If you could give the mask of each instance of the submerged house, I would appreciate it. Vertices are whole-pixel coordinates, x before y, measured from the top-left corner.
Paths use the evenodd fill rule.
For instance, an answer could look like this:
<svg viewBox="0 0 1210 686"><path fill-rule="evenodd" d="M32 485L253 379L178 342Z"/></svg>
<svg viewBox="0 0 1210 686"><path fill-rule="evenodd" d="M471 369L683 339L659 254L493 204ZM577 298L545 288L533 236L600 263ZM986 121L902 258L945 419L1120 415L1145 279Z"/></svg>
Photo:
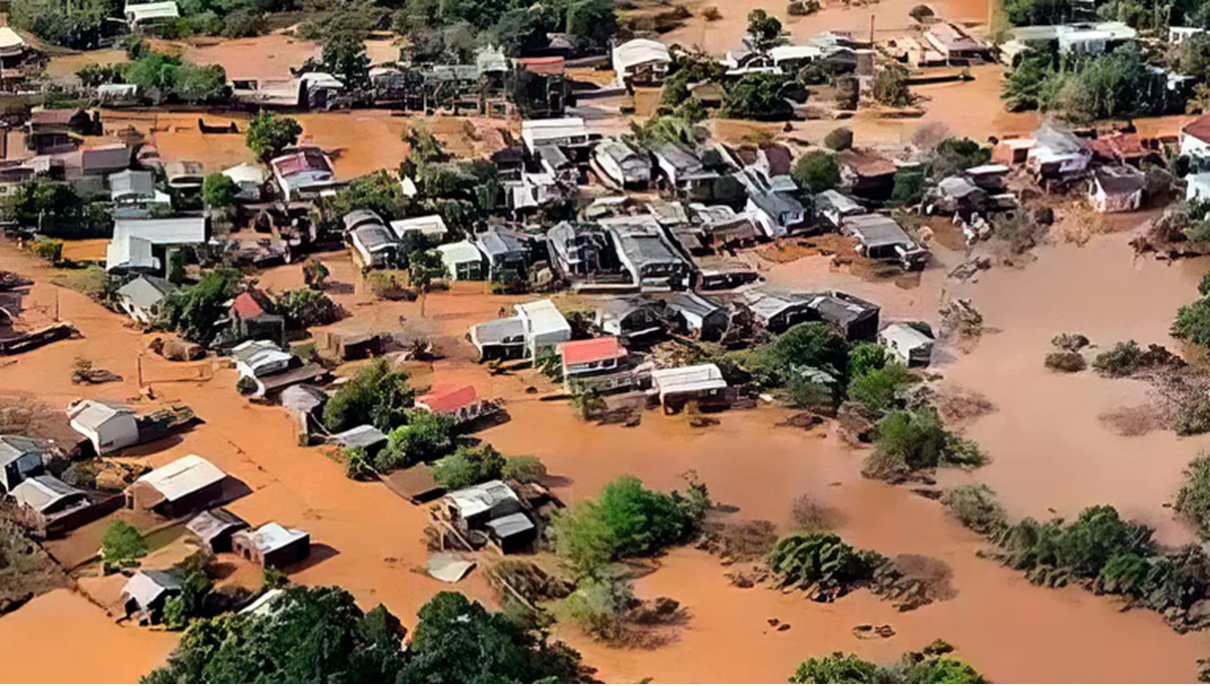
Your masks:
<svg viewBox="0 0 1210 686"><path fill-rule="evenodd" d="M628 86L652 86L661 84L672 61L668 46L656 40L637 38L613 46L611 53L612 66L620 84Z"/></svg>
<svg viewBox="0 0 1210 686"><path fill-rule="evenodd" d="M240 530L231 535L232 548L234 553L265 568L279 568L302 561L310 555L311 543L310 535L306 532L287 528L277 523L268 523L255 530Z"/></svg>
<svg viewBox="0 0 1210 686"><path fill-rule="evenodd" d="M687 287L691 272L691 266L676 250L667 238L663 229L652 215L606 217L599 222L612 234L620 262L631 275L634 284L646 289L682 289Z"/></svg>
<svg viewBox="0 0 1210 686"><path fill-rule="evenodd" d="M717 341L725 334L730 322L730 313L724 306L710 299L689 291L671 294L666 300L665 304L668 316L677 332L705 341Z"/></svg>
<svg viewBox="0 0 1210 686"><path fill-rule="evenodd" d="M270 166L275 180L286 202L315 198L326 192L335 190L339 183L335 178L333 167L327 155L319 147L301 147L288 152L270 161Z"/></svg>
<svg viewBox="0 0 1210 686"><path fill-rule="evenodd" d="M738 302L746 307L761 326L773 333L781 333L796 324L813 320L815 316L808 298L801 297L776 291L757 288L739 294Z"/></svg>
<svg viewBox="0 0 1210 686"><path fill-rule="evenodd" d="M9 495L20 509L19 517L22 523L44 538L55 538L106 515L122 506L121 496L106 496L96 492L90 493L72 486L48 474L29 477L15 487Z"/></svg>
<svg viewBox="0 0 1210 686"><path fill-rule="evenodd" d="M596 146L593 153L593 161L596 168L608 184L616 188L643 190L647 188L652 178L652 163L649 155L622 139L614 138L603 141Z"/></svg>
<svg viewBox="0 0 1210 686"><path fill-rule="evenodd" d="M10 492L27 477L42 473L51 453L51 444L47 441L15 435L0 435L0 484L6 492Z"/></svg>
<svg viewBox="0 0 1210 686"><path fill-rule="evenodd" d="M818 319L834 326L844 334L847 340L874 340L878 331L880 307L870 302L839 291L827 291L819 293L804 295L810 309Z"/></svg>
<svg viewBox="0 0 1210 686"><path fill-rule="evenodd" d="M554 268L564 280L589 279L596 276L619 273L621 267L609 236L605 230L594 224L586 224L563 221L551 228L547 234L547 243Z"/></svg>
<svg viewBox="0 0 1210 686"><path fill-rule="evenodd" d="M859 242L859 251L868 259L899 262L904 269L913 269L922 268L929 258L929 252L908 235L894 219L880 214L867 214L848 217L840 227L843 234L856 237Z"/></svg>
<svg viewBox="0 0 1210 686"><path fill-rule="evenodd" d="M116 295L119 306L138 324L147 327L159 319L162 306L169 296L178 289L175 285L162 278L145 274L141 274L119 288Z"/></svg>
<svg viewBox="0 0 1210 686"><path fill-rule="evenodd" d="M628 352L620 343L616 336L564 342L558 348L561 359L564 388L569 393L590 389L599 392L627 388L633 384L633 377L628 374L619 374L628 356Z"/></svg>
<svg viewBox="0 0 1210 686"><path fill-rule="evenodd" d="M249 528L247 522L224 508L216 508L199 513L185 525L186 530L198 538L209 552L213 554L233 552L232 537L237 532Z"/></svg>
<svg viewBox="0 0 1210 686"><path fill-rule="evenodd" d="M483 255L473 242L466 240L442 245L436 247L444 266L447 278L452 281L480 281L485 280L488 274Z"/></svg>
<svg viewBox="0 0 1210 686"><path fill-rule="evenodd" d="M150 217L155 207L171 211L172 201L169 195L157 190L153 173L149 171L124 170L110 175L107 180L110 190L110 196L114 206L112 212L114 217L137 219Z"/></svg>
<svg viewBox="0 0 1210 686"><path fill-rule="evenodd" d="M471 326L467 336L480 353L482 359L506 359L523 357L535 361L541 356L554 353L558 344L571 339L571 327L552 301L550 299L514 305L514 315Z"/></svg>
<svg viewBox="0 0 1210 686"><path fill-rule="evenodd" d="M603 332L609 335L619 337L623 343L628 345L644 339L665 334L666 325L662 303L640 297L620 296L604 300L594 306L594 324Z"/></svg>
<svg viewBox="0 0 1210 686"><path fill-rule="evenodd" d="M449 493L443 500L446 515L452 524L465 532L475 531L482 532L506 554L528 550L538 534L537 526L527 513L521 500L513 489L503 482L496 480Z"/></svg>
<svg viewBox="0 0 1210 686"><path fill-rule="evenodd" d="M145 474L133 483L126 491L127 506L133 509L152 511L165 517L175 518L207 507L222 499L227 475L204 458L194 455L189 455Z"/></svg>
<svg viewBox="0 0 1210 686"><path fill-rule="evenodd" d="M886 326L878 335L878 342L899 361L907 367L926 367L930 364L934 342L934 338L918 328L908 324L898 323L893 323Z"/></svg>
<svg viewBox="0 0 1210 686"><path fill-rule="evenodd" d="M180 580L168 570L139 570L131 577L123 587L119 601L127 617L134 618L141 624L157 624L161 622L165 600L180 593L182 588Z"/></svg>
<svg viewBox="0 0 1210 686"><path fill-rule="evenodd" d="M652 153L656 163L655 169L660 173L660 188L682 194L695 196L709 195L714 182L719 178L718 171L708 168L698 153L684 144L676 142L669 142L653 148Z"/></svg>
<svg viewBox="0 0 1210 686"><path fill-rule="evenodd" d="M415 398L415 407L432 413L444 415L454 420L455 424L467 424L500 411L499 405L479 396L473 385L439 384L433 386L429 391Z"/></svg>
<svg viewBox="0 0 1210 686"><path fill-rule="evenodd" d="M679 411L687 403L693 401L706 403L726 400L727 383L717 365L710 363L670 369L658 369L651 372L652 394L658 397L659 403L667 414Z"/></svg>
<svg viewBox="0 0 1210 686"><path fill-rule="evenodd" d="M1080 174L1087 170L1093 155L1088 149L1084 141L1070 132L1059 129L1047 123L1042 125L1033 135L1034 144L1028 151L1025 167L1041 178L1054 179L1061 179Z"/></svg>
<svg viewBox="0 0 1210 686"><path fill-rule="evenodd" d="M1090 203L1097 212L1106 213L1129 212L1142 208L1146 186L1146 176L1130 167L1100 167L1092 173L1089 183L1089 195Z"/></svg>
<svg viewBox="0 0 1210 686"><path fill-rule="evenodd" d="M180 217L167 219L116 219L113 236L106 249L106 271L129 270L162 272L168 265L167 255L174 248L205 243L207 236L207 220L203 217Z"/></svg>
<svg viewBox="0 0 1210 686"><path fill-rule="evenodd" d="M489 278L494 281L522 280L527 276L531 255L528 236L506 229L490 229L475 235L474 245L486 259Z"/></svg>
<svg viewBox="0 0 1210 686"><path fill-rule="evenodd" d="M839 229L847 218L867 213L866 208L851 198L835 190L826 190L814 196L814 209L816 216L825 220L835 229Z"/></svg>
<svg viewBox="0 0 1210 686"><path fill-rule="evenodd" d="M72 429L84 436L92 445L97 455L107 455L140 442L139 422L134 412L126 407L99 400L85 400L68 406L67 415Z"/></svg>

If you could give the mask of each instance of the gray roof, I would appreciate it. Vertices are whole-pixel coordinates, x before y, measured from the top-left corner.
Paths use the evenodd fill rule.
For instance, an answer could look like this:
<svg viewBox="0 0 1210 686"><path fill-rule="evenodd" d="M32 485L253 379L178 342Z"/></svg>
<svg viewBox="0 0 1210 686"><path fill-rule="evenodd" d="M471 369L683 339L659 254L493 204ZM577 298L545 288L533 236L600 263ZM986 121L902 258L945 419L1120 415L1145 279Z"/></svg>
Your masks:
<svg viewBox="0 0 1210 686"><path fill-rule="evenodd" d="M488 521L485 525L500 539L504 539L534 530L535 526L528 516L521 512L511 514Z"/></svg>
<svg viewBox="0 0 1210 686"><path fill-rule="evenodd" d="M915 243L894 219L876 214L866 214L846 218L843 227L844 231L858 237L867 248L872 248L895 245L915 245Z"/></svg>
<svg viewBox="0 0 1210 686"><path fill-rule="evenodd" d="M482 344L493 344L502 343L508 340L518 341L523 340L525 333L525 324L518 316L511 316L480 323L472 327L476 341Z"/></svg>
<svg viewBox="0 0 1210 686"><path fill-rule="evenodd" d="M615 161L620 165L631 158L647 159L642 154L636 147L621 139L615 138L608 139L599 144L597 150L602 155L609 157Z"/></svg>
<svg viewBox="0 0 1210 686"><path fill-rule="evenodd" d="M280 399L282 406L288 409L306 412L311 412L323 405L327 398L327 394L320 389L304 384L299 384L285 389L282 393Z"/></svg>
<svg viewBox="0 0 1210 686"><path fill-rule="evenodd" d="M811 309L817 312L824 321L841 326L873 316L877 316L880 310L879 306L846 293L835 291L827 291L817 294L810 294L806 296L810 301Z"/></svg>
<svg viewBox="0 0 1210 686"><path fill-rule="evenodd" d="M348 213L342 219L346 232L351 231L363 225L367 225L386 226L380 215L372 210L366 209L358 209Z"/></svg>
<svg viewBox="0 0 1210 686"><path fill-rule="evenodd" d="M977 194L982 190L964 177L956 176L951 176L944 179L938 183L938 189L947 196L960 199L972 194Z"/></svg>
<svg viewBox="0 0 1210 686"><path fill-rule="evenodd" d="M653 152L673 166L679 173L697 173L704 171L704 164L698 155L691 149L683 144L670 142L656 147Z"/></svg>
<svg viewBox="0 0 1210 686"><path fill-rule="evenodd" d="M750 194L749 198L761 209L772 217L779 218L786 214L800 214L804 212L802 204L786 194L778 192L759 192Z"/></svg>
<svg viewBox="0 0 1210 686"><path fill-rule="evenodd" d="M259 552L263 555L279 550L304 539L309 539L309 534L303 531L290 529L274 522L270 522L253 531L242 531L235 534L238 538L246 540Z"/></svg>
<svg viewBox="0 0 1210 686"><path fill-rule="evenodd" d="M554 145L545 145L536 147L536 153L541 160L553 168L558 169L568 166L572 160L564 152L562 148Z"/></svg>
<svg viewBox="0 0 1210 686"><path fill-rule="evenodd" d="M396 245L398 241L390 230L380 225L363 225L352 231L350 235L354 237L366 250L372 253Z"/></svg>
<svg viewBox="0 0 1210 686"><path fill-rule="evenodd" d="M16 461L27 454L33 453L44 457L49 447L49 442L37 439L14 435L0 435L0 468Z"/></svg>
<svg viewBox="0 0 1210 686"><path fill-rule="evenodd" d="M385 442L388 438L382 431L371 425L362 425L331 436L330 441L343 447L354 447L367 448Z"/></svg>
<svg viewBox="0 0 1210 686"><path fill-rule="evenodd" d="M120 288L118 292L119 296L134 305L144 310L155 307L172 293L177 290L176 286L166 280L159 277L144 275L140 275Z"/></svg>
<svg viewBox="0 0 1210 686"><path fill-rule="evenodd" d="M667 306L675 310L694 314L700 317L705 317L724 309L721 305L712 300L691 292L676 292L666 299Z"/></svg>
<svg viewBox="0 0 1210 686"><path fill-rule="evenodd" d="M181 590L181 583L173 574L166 570L143 570L138 572L128 580L123 589L123 595L135 601L140 608L146 609L167 593Z"/></svg>
<svg viewBox="0 0 1210 686"><path fill-rule="evenodd" d="M130 195L141 197L155 197L155 183L153 174L149 171L124 170L110 175L108 179L111 191L111 195L114 199Z"/></svg>
<svg viewBox="0 0 1210 686"><path fill-rule="evenodd" d="M50 475L40 475L27 478L18 485L11 491L10 495L18 504L26 506L38 512L45 512L64 500L85 495L83 491L67 484Z"/></svg>
<svg viewBox="0 0 1210 686"><path fill-rule="evenodd" d="M218 508L198 514L185 525L186 529L205 541L210 542L215 538L228 532L248 528L248 524L244 520L223 508Z"/></svg>
<svg viewBox="0 0 1210 686"><path fill-rule="evenodd" d="M523 236L515 232L501 229L490 229L475 236L475 244L484 254L490 257L512 253L527 253L528 249Z"/></svg>

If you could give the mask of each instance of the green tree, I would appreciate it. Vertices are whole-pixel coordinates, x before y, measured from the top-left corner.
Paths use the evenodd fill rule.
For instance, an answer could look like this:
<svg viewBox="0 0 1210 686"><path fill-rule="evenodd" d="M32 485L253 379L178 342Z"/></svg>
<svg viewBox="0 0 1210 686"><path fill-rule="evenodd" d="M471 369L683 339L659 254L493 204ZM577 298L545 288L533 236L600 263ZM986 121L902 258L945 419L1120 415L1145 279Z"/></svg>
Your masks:
<svg viewBox="0 0 1210 686"><path fill-rule="evenodd" d="M243 276L239 271L232 269L217 269L206 273L198 283L175 291L163 302L161 318L169 329L177 331L184 339L208 346L220 332L220 322L227 314L226 303L238 294L243 284Z"/></svg>
<svg viewBox="0 0 1210 686"><path fill-rule="evenodd" d="M1210 347L1210 299L1202 298L1189 305L1180 307L1170 331L1171 335L1201 347Z"/></svg>
<svg viewBox="0 0 1210 686"><path fill-rule="evenodd" d="M986 457L975 444L947 431L934 410L929 408L918 410L895 410L886 414L878 424L874 451L867 460L865 472L869 476L891 480L901 479L915 471L947 466L977 467L986 462Z"/></svg>
<svg viewBox="0 0 1210 686"><path fill-rule="evenodd" d="M406 664L395 679L400 683L583 683L589 675L581 665L579 654L561 642L553 643L502 614L489 612L478 603L452 592L440 592L420 609L417 624L408 650Z"/></svg>
<svg viewBox="0 0 1210 686"><path fill-rule="evenodd" d="M393 370L385 359L379 359L361 370L352 380L339 387L324 406L324 422L330 431L338 432L363 425L370 424L382 431L390 431L408 420L408 411L414 403L414 393L408 383L408 377L404 372Z"/></svg>
<svg viewBox="0 0 1210 686"><path fill-rule="evenodd" d="M927 184L926 174L922 170L912 169L905 169L895 172L891 201L893 205L902 206L910 206L917 205L922 201Z"/></svg>
<svg viewBox="0 0 1210 686"><path fill-rule="evenodd" d="M393 683L407 660L401 648L405 629L381 606L368 613L361 612L351 594L341 588L289 586L273 602L271 615L229 614L193 622L165 665L146 675L143 683Z"/></svg>
<svg viewBox="0 0 1210 686"><path fill-rule="evenodd" d="M365 42L361 36L347 33L341 33L325 39L322 49L322 59L325 70L343 81L347 88L354 89L361 88L368 85L370 60L366 53Z"/></svg>
<svg viewBox="0 0 1210 686"><path fill-rule="evenodd" d="M822 150L811 150L798 158L792 170L792 176L801 190L814 194L833 189L840 184L841 179L840 170L835 158L832 154Z"/></svg>
<svg viewBox="0 0 1210 686"><path fill-rule="evenodd" d="M902 405L904 392L920 380L904 366L897 363L890 363L878 369L870 369L853 377L849 384L847 392L850 399L860 403L874 416L879 416Z"/></svg>
<svg viewBox="0 0 1210 686"><path fill-rule="evenodd" d="M134 526L122 521L114 521L109 524L101 541L101 557L106 570L115 570L136 565L138 560L147 554L148 548L142 534Z"/></svg>
<svg viewBox="0 0 1210 686"><path fill-rule="evenodd" d="M510 57L522 57L544 48L549 44L548 34L558 29L558 24L549 12L539 5L528 7L521 7L509 10L502 15L492 31L502 50Z"/></svg>
<svg viewBox="0 0 1210 686"><path fill-rule="evenodd" d="M758 52L766 52L775 47L786 43L787 39L784 34L782 24L779 20L762 9L754 9L749 13L747 18L748 24L747 35L751 43L752 48Z"/></svg>
<svg viewBox="0 0 1210 686"><path fill-rule="evenodd" d="M441 458L434 463L431 470L434 480L448 490L458 490L501 478L507 462L504 456L487 443L472 447L460 447L451 454Z"/></svg>
<svg viewBox="0 0 1210 686"><path fill-rule="evenodd" d="M307 288L285 291L275 299L279 312L285 317L287 328L294 330L301 330L316 326L328 325L339 320L344 314L342 308L325 293Z"/></svg>
<svg viewBox="0 0 1210 686"><path fill-rule="evenodd" d="M872 371L879 370L885 367L890 362L886 349L877 343L863 342L852 347L848 354L848 377L852 379Z"/></svg>
<svg viewBox="0 0 1210 686"><path fill-rule="evenodd" d="M180 592L165 601L163 613L164 623L169 629L178 630L186 629L193 621L205 617L207 610L207 604L214 589L214 584L202 571L194 570L182 576Z"/></svg>
<svg viewBox="0 0 1210 686"><path fill-rule="evenodd" d="M1184 479L1173 508L1178 517L1193 525L1201 539L1210 538L1210 455L1203 453L1194 458L1184 470Z"/></svg>
<svg viewBox="0 0 1210 686"><path fill-rule="evenodd" d="M1028 54L1006 75L1001 96L1005 103L1006 108L1010 111L1044 110L1050 107L1062 85L1063 77L1056 73L1054 61L1056 57L1049 53Z"/></svg>
<svg viewBox="0 0 1210 686"><path fill-rule="evenodd" d="M955 138L951 137L944 140L935 147L930 156L935 176L941 178L961 173L966 169L985 164L990 160L991 151L968 138Z"/></svg>
<svg viewBox="0 0 1210 686"><path fill-rule="evenodd" d="M897 65L889 65L878 71L875 76L871 89L871 94L875 101L890 107L905 107L911 105L913 101L908 85L908 73L905 69Z"/></svg>
<svg viewBox="0 0 1210 686"><path fill-rule="evenodd" d="M421 410L412 410L407 413L407 423L394 429L390 433L387 447L380 451L375 458L375 467L379 472L384 473L417 464L431 462L447 455L454 450L456 427L452 419L442 414L431 413Z"/></svg>
<svg viewBox="0 0 1210 686"><path fill-rule="evenodd" d="M557 554L568 568L581 577L599 576L606 565L630 557L652 554L667 546L685 543L698 531L709 505L708 495L701 484L693 483L685 496L678 493L666 494L644 488L640 480L631 476L623 476L607 484L596 500L586 500L557 513L552 525Z"/></svg>
<svg viewBox="0 0 1210 686"><path fill-rule="evenodd" d="M267 161L279 155L286 149L295 145L302 133L302 128L298 121L290 117L279 116L271 112L263 112L251 121L246 132L247 147L261 160Z"/></svg>
<svg viewBox="0 0 1210 686"><path fill-rule="evenodd" d="M763 121L782 121L793 117L793 105L781 94L788 81L786 77L779 74L757 73L746 75L728 89L723 106L723 115L729 118Z"/></svg>
<svg viewBox="0 0 1210 686"><path fill-rule="evenodd" d="M618 22L613 3L609 0L581 0L570 5L567 10L567 33L575 39L579 48L608 48L610 40L618 30Z"/></svg>
<svg viewBox="0 0 1210 686"><path fill-rule="evenodd" d="M501 478L522 483L540 483L546 478L547 474L546 468L539 458L531 456L515 456L506 458L505 464L501 473Z"/></svg>
<svg viewBox="0 0 1210 686"><path fill-rule="evenodd" d="M876 664L860 659L854 654L847 654L836 652L821 658L813 657L800 664L788 681L792 684L881 684L892 683L891 675Z"/></svg>
<svg viewBox="0 0 1210 686"><path fill-rule="evenodd" d="M214 173L206 176L203 182L203 199L207 207L214 209L228 208L235 205L240 190L237 184L230 178L220 173Z"/></svg>
<svg viewBox="0 0 1210 686"><path fill-rule="evenodd" d="M426 292L431 285L433 280L446 276L446 268L439 252L432 249L426 250L416 250L411 253L408 266L410 283L414 287Z"/></svg>
<svg viewBox="0 0 1210 686"><path fill-rule="evenodd" d="M744 352L739 359L740 365L765 386L774 387L784 385L797 368L811 368L823 371L838 379L843 379L848 367L848 343L832 326L819 322L809 322L793 326L771 343L761 348Z"/></svg>

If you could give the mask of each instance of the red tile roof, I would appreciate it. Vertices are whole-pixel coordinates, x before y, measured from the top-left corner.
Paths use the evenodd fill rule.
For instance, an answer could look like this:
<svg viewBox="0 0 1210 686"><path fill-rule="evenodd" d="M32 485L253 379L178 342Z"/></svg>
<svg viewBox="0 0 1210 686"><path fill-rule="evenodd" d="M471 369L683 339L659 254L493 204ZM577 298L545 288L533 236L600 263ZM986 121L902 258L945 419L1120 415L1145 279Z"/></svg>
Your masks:
<svg viewBox="0 0 1210 686"><path fill-rule="evenodd" d="M582 364L620 358L626 356L626 351L619 343L617 337L605 337L562 343L559 347L564 363L569 365L576 364Z"/></svg>
<svg viewBox="0 0 1210 686"><path fill-rule="evenodd" d="M538 57L534 58L525 58L514 60L533 73L547 75L560 75L564 73L566 60L562 57Z"/></svg>
<svg viewBox="0 0 1210 686"><path fill-rule="evenodd" d="M1103 137L1089 141L1087 145L1095 155L1110 160L1123 162L1147 157L1151 152L1143 145L1142 140L1137 134L1118 134Z"/></svg>
<svg viewBox="0 0 1210 686"><path fill-rule="evenodd" d="M1204 142L1210 143L1210 115L1204 115L1183 126L1181 132Z"/></svg>
<svg viewBox="0 0 1210 686"><path fill-rule="evenodd" d="M427 407L433 413L451 413L474 402L479 397L474 387L470 385L461 386L450 384L444 384L432 387L429 392L416 398L416 403Z"/></svg>
<svg viewBox="0 0 1210 686"><path fill-rule="evenodd" d="M260 316L265 314L265 310L253 294L249 291L245 291L236 297L232 305L232 309L243 319L248 319Z"/></svg>

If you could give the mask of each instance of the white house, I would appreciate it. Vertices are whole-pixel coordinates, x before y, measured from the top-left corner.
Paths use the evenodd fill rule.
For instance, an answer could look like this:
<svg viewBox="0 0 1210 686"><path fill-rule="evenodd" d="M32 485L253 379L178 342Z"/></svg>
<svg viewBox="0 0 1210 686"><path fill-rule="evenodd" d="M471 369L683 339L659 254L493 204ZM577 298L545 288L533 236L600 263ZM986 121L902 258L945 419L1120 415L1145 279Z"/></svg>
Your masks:
<svg viewBox="0 0 1210 686"><path fill-rule="evenodd" d="M447 278L454 281L475 281L484 280L486 276L485 260L482 253L472 242L465 240L456 243L441 245L436 248L446 269Z"/></svg>
<svg viewBox="0 0 1210 686"><path fill-rule="evenodd" d="M257 202L261 200L263 187L267 179L267 174L261 166L249 163L245 163L223 170L222 175L232 180L239 189L237 199L250 202Z"/></svg>
<svg viewBox="0 0 1210 686"><path fill-rule="evenodd" d="M1145 176L1132 168L1127 167L1123 168L1101 167L1094 172L1090 180L1090 201L1094 209L1102 213L1128 212L1138 210L1142 204L1146 183Z"/></svg>
<svg viewBox="0 0 1210 686"><path fill-rule="evenodd" d="M619 84L630 85L636 84L645 85L657 84L662 81L672 60L668 47L663 42L638 38L616 45L612 48L612 63Z"/></svg>
<svg viewBox="0 0 1210 686"><path fill-rule="evenodd" d="M180 217L167 219L116 219L113 236L107 248L106 271L122 268L158 269L162 263L154 253L155 249L171 246L202 244L206 239L206 221L204 217Z"/></svg>
<svg viewBox="0 0 1210 686"><path fill-rule="evenodd" d="M254 378L282 371L289 368L295 357L292 353L284 351L272 341L247 341L234 347L231 352L231 356L241 377L250 377Z"/></svg>
<svg viewBox="0 0 1210 686"><path fill-rule="evenodd" d="M571 337L571 327L551 300L547 299L534 302L515 305L514 310L524 326L526 355L535 360L541 354L554 352L558 344L569 341Z"/></svg>
<svg viewBox="0 0 1210 686"><path fill-rule="evenodd" d="M158 319L163 302L176 290L176 286L164 279L148 275L140 275L117 290L118 303L136 323L144 326L149 325Z"/></svg>
<svg viewBox="0 0 1210 686"><path fill-rule="evenodd" d="M931 361L931 356L934 344L934 339L917 328L901 323L892 323L885 327L878 335L878 342L907 367L927 367Z"/></svg>
<svg viewBox="0 0 1210 686"><path fill-rule="evenodd" d="M411 234L422 236L426 239L436 242L443 240L448 234L448 228L443 219L439 214L397 220L390 222L390 228L401 241L406 235Z"/></svg>
<svg viewBox="0 0 1210 686"><path fill-rule="evenodd" d="M167 0L162 2L132 3L125 4L124 14L132 29L139 26L165 19L175 19L180 17L178 6L175 0Z"/></svg>
<svg viewBox="0 0 1210 686"><path fill-rule="evenodd" d="M558 119L530 120L522 121L522 138L528 152L533 155L537 148L544 146L569 147L584 147L590 143L589 134L583 119L578 116Z"/></svg>
<svg viewBox="0 0 1210 686"><path fill-rule="evenodd" d="M678 400L717 397L728 387L720 369L713 363L703 364L677 368L653 370L651 374L652 392L658 395L660 404L666 406L673 404Z"/></svg>
<svg viewBox="0 0 1210 686"><path fill-rule="evenodd" d="M767 236L771 238L783 237L793 228L803 224L806 219L806 212L801 203L788 194L774 191L749 192L745 209Z"/></svg>
<svg viewBox="0 0 1210 686"><path fill-rule="evenodd" d="M7 493L28 477L43 471L48 443L37 439L13 435L0 435L0 484Z"/></svg>
<svg viewBox="0 0 1210 686"><path fill-rule="evenodd" d="M68 406L67 413L71 427L90 441L98 455L106 455L139 442L139 431L136 416L130 409L106 402L93 400L83 400Z"/></svg>
<svg viewBox="0 0 1210 686"><path fill-rule="evenodd" d="M621 139L615 138L600 142L593 152L593 160L597 168L614 187L645 189L650 182L652 174L652 163L649 155Z"/></svg>

